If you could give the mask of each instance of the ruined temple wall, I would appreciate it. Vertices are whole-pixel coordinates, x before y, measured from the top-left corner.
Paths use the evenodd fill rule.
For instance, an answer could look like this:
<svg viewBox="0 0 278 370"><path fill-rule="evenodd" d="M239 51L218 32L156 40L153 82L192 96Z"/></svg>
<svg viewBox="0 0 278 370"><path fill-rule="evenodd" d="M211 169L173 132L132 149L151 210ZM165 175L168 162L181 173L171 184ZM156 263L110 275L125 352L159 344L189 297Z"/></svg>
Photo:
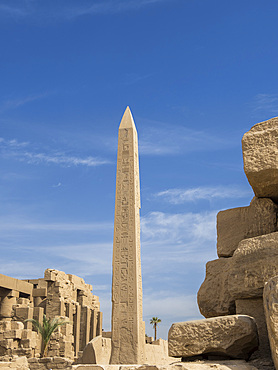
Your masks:
<svg viewBox="0 0 278 370"><path fill-rule="evenodd" d="M30 357L39 356L41 349L41 340L39 335L33 330L32 323L24 321L27 319L35 319L42 323L43 318L43 314L52 319L58 317L70 322L60 327L52 337L49 344L49 356L60 356L72 359L78 356L79 351L83 349L90 339L102 333L102 314L99 310L100 306L98 297L92 294L92 286L85 283L83 279L74 275L69 275L61 271L50 269L46 269L44 278L34 279L30 279L26 281L11 278L0 274L0 355L12 355L16 354ZM84 312L88 313L84 316Z"/></svg>

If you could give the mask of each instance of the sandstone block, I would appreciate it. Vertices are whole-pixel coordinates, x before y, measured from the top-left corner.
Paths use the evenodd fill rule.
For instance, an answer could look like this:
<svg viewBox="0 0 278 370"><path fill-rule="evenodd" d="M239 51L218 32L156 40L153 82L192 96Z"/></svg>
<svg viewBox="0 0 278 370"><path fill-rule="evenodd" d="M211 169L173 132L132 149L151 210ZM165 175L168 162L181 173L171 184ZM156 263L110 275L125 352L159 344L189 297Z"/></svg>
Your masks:
<svg viewBox="0 0 278 370"><path fill-rule="evenodd" d="M269 339L272 356L273 361L276 369L278 368L278 354L277 350L278 346L278 276L275 276L268 281L265 286L263 295L264 301L264 307Z"/></svg>
<svg viewBox="0 0 278 370"><path fill-rule="evenodd" d="M83 351L83 355L81 361L81 363L86 364L99 364L108 365L110 361L111 351L111 339L109 338L103 338L100 336L96 336L98 337L93 338L86 346Z"/></svg>
<svg viewBox="0 0 278 370"><path fill-rule="evenodd" d="M206 264L206 277L199 290L197 296L198 305L201 313L205 318L232 314L236 314L235 307L235 303L229 293L228 288L228 280L229 270L231 262L231 258L221 258L216 260L210 261Z"/></svg>
<svg viewBox="0 0 278 370"><path fill-rule="evenodd" d="M258 338L256 325L254 319L248 316L242 315L232 315L206 319L186 322L174 323L169 330L168 339L169 356L176 357L183 357L183 358L195 356L202 354L211 355L220 355L232 358L244 359L248 359L253 352L258 348Z"/></svg>
<svg viewBox="0 0 278 370"><path fill-rule="evenodd" d="M271 355L269 342L267 329L265 316L264 311L263 298L250 298L248 299L242 299L236 300L236 314L241 315L247 315L252 317L255 319L257 327L259 339L259 354L260 358L271 358Z"/></svg>
<svg viewBox="0 0 278 370"><path fill-rule="evenodd" d="M14 330L9 330L4 332L4 339L21 339L22 334L22 330L18 330L12 329Z"/></svg>
<svg viewBox="0 0 278 370"><path fill-rule="evenodd" d="M29 329L23 329L22 332L22 339L32 339L33 335L32 334L33 332Z"/></svg>
<svg viewBox="0 0 278 370"><path fill-rule="evenodd" d="M265 283L272 277L278 275L278 232L277 232L241 241L231 260L228 281L228 290L230 295L235 299L247 298L262 297Z"/></svg>
<svg viewBox="0 0 278 370"><path fill-rule="evenodd" d="M244 170L248 180L257 197L266 197L271 199L276 202L278 201L278 116L269 120L254 125L248 132L244 134L242 141L242 146L244 165Z"/></svg>
<svg viewBox="0 0 278 370"><path fill-rule="evenodd" d="M211 317L235 313L235 300L250 298L262 297L264 285L271 277L278 275L278 232L277 232L241 241L233 256L229 258L222 258L207 263L206 277L198 292L198 303L200 311L205 317Z"/></svg>
<svg viewBox="0 0 278 370"><path fill-rule="evenodd" d="M248 207L242 207L220 211L217 216L217 252L219 257L228 257L232 256L238 245L241 240L266 234L278 231L278 223L277 219L278 215L278 207L271 199L265 198L254 198Z"/></svg>
<svg viewBox="0 0 278 370"><path fill-rule="evenodd" d="M11 329L20 330L24 329L24 324L22 322L18 321L11 321Z"/></svg>
<svg viewBox="0 0 278 370"><path fill-rule="evenodd" d="M20 341L22 348L34 348L36 345L36 341L34 341L31 339L23 339Z"/></svg>
<svg viewBox="0 0 278 370"><path fill-rule="evenodd" d="M7 330L11 330L11 322L13 321L9 320L1 320L0 323L0 332L6 331Z"/></svg>

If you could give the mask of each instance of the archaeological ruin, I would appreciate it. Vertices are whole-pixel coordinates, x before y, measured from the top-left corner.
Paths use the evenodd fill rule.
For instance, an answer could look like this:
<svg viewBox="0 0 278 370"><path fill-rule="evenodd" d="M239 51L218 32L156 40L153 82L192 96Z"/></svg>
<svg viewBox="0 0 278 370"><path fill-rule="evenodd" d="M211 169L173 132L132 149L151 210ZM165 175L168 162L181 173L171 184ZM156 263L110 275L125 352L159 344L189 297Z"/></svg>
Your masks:
<svg viewBox="0 0 278 370"><path fill-rule="evenodd" d="M53 269L46 269L43 278L20 280L0 274L0 369L43 370L58 369L103 370L168 370L228 369L243 370L269 370L278 369L278 117L254 125L243 137L242 146L245 173L254 193L254 197L249 206L220 211L217 216L217 252L219 259L207 262L205 279L198 292L197 296L200 312L205 318L201 320L173 323L168 333L168 342L161 339L154 341L145 335L142 304L143 300L140 249L140 189L137 132L131 112L128 106L119 126L113 252L112 305L111 332L103 332L99 298L92 293L92 286L85 283L82 278ZM42 342L41 337L28 320L33 319L43 323L43 315L49 318L61 318L68 322L62 326L51 336L47 357L41 358Z"/></svg>
<svg viewBox="0 0 278 370"><path fill-rule="evenodd" d="M186 358L200 355L207 358L214 356L248 359L253 359L253 365L261 369L273 369L272 360L278 370L278 316L277 312L278 294L277 276L278 272L278 117L257 124L244 134L242 141L243 160L245 173L255 195L249 206L221 211L217 214L217 247L218 259L207 263L205 280L198 291L198 303L200 311L206 319L197 321L173 324L169 332L169 355Z"/></svg>

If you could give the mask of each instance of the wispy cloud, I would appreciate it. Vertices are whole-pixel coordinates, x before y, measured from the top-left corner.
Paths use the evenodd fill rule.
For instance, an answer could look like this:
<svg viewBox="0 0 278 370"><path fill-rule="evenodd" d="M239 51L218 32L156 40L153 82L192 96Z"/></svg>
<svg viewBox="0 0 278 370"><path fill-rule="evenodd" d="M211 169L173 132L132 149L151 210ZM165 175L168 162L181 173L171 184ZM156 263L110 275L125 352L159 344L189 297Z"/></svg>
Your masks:
<svg viewBox="0 0 278 370"><path fill-rule="evenodd" d="M73 17L81 16L83 15L98 14L119 13L131 10L137 10L144 7L154 4L167 1L168 0L116 0L112 1L106 1L98 2L92 5L76 8L71 9L69 14Z"/></svg>
<svg viewBox="0 0 278 370"><path fill-rule="evenodd" d="M59 21L60 20L68 21L83 16L88 16L123 13L129 11L136 11L149 6L168 1L170 0L97 0L92 3L91 1L87 0L78 3L74 1L59 1L59 5L55 2L46 4L42 1L25 1L15 0L11 6L10 1L4 0L5 3L0 5L0 16L12 18L16 20L32 18L37 21L42 20L47 22L55 20Z"/></svg>
<svg viewBox="0 0 278 370"><path fill-rule="evenodd" d="M183 126L177 125L140 118L144 125L140 132L139 147L140 154L147 155L161 155L178 154L191 152L208 151L213 151L234 146L235 144L230 137L229 139L212 135L208 132L200 130L193 130Z"/></svg>
<svg viewBox="0 0 278 370"><path fill-rule="evenodd" d="M3 112L10 109L14 109L34 101L42 99L50 95L50 93L44 92L46 93L33 94L23 97L19 98L9 99L2 101L2 103L0 105L0 112Z"/></svg>
<svg viewBox="0 0 278 370"><path fill-rule="evenodd" d="M89 156L83 158L71 155L61 152L57 152L43 153L35 151L30 151L31 144L27 142L21 142L21 143L14 139L12 140L5 140L4 138L0 138L0 156L8 158L13 158L17 160L26 162L30 164L54 164L64 166L64 167L79 166L78 165L92 167L112 163L108 160L96 157Z"/></svg>
<svg viewBox="0 0 278 370"><path fill-rule="evenodd" d="M274 113L278 116L278 94L257 94L254 99L254 102L252 103L254 111L256 112L261 111L268 112L272 114Z"/></svg>
<svg viewBox="0 0 278 370"><path fill-rule="evenodd" d="M3 219L0 224L0 230L4 231L7 230L26 230L39 232L44 231L59 231L63 232L67 231L74 232L87 231L91 232L97 230L102 230L113 229L113 223L104 222L96 223L37 223L22 221L21 223L18 219L16 222L5 222Z"/></svg>
<svg viewBox="0 0 278 370"><path fill-rule="evenodd" d="M173 214L161 212L152 212L141 218L142 234L143 243L148 242L157 242L170 245L169 244L183 247L186 243L197 242L204 241L214 241L216 236L215 225L217 211L212 212L192 213L183 213Z"/></svg>
<svg viewBox="0 0 278 370"><path fill-rule="evenodd" d="M172 272L175 276L175 270L182 265L190 268L194 265L201 265L215 257L215 250L214 246L216 239L216 217L217 211L212 212L168 214L161 212L153 212L141 218L142 242L142 248L143 270L145 274L158 274L166 269L170 275ZM159 252L159 258L156 257Z"/></svg>
<svg viewBox="0 0 278 370"><path fill-rule="evenodd" d="M50 155L42 153L38 153L24 152L21 158L23 160L27 160L28 163L32 163L37 164L41 163L56 164L68 167L82 165L91 167L92 166L97 166L110 163L109 161L96 158L90 156L85 158L81 158L73 156L69 156L59 153L55 155Z"/></svg>
<svg viewBox="0 0 278 370"><path fill-rule="evenodd" d="M218 186L216 187L201 187L185 189L170 189L158 192L155 196L173 204L180 204L188 202L192 202L200 200L226 199L243 198L252 194L252 191L248 189L249 190L242 189L236 186Z"/></svg>
<svg viewBox="0 0 278 370"><path fill-rule="evenodd" d="M14 5L10 5L10 1L8 6L8 4L0 4L0 14L2 17L5 16L11 17L16 19L24 17L28 15L28 13L22 4Z"/></svg>
<svg viewBox="0 0 278 370"><path fill-rule="evenodd" d="M152 212L141 218L142 234L141 240L143 283L144 287L144 315L147 325L149 317L159 316L163 321L159 327L159 335L166 339L169 328L172 322L194 319L200 317L196 303L197 286L202 281L205 262L216 257L215 243L216 239L215 222L217 212L210 212L173 214L160 212ZM21 278L34 278L43 276L43 271L47 268L53 268L83 277L86 282L93 285L93 291L100 296L101 308L104 313L105 328L109 329L110 323L111 301L110 285L112 269L112 238L113 226L112 222L72 223L48 223L27 221L22 216L12 219L0 220L0 238L3 268L1 272L8 275ZM184 294L176 288L177 281L183 287L188 277L192 280L190 289L184 288ZM149 326L147 333L151 335L151 327ZM16 254L17 260L13 259ZM63 236L61 240L61 230Z"/></svg>

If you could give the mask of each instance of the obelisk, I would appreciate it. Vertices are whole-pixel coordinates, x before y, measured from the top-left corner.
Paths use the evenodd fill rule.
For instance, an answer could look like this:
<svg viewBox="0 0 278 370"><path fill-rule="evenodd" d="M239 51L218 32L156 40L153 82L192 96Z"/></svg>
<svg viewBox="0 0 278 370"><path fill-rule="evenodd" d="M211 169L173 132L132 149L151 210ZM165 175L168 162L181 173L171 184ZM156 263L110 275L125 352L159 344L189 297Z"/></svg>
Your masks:
<svg viewBox="0 0 278 370"><path fill-rule="evenodd" d="M145 325L143 321L142 304L142 285L141 268L140 245L140 191L139 174L138 143L137 132L130 109L127 107L121 121L119 128L116 185L115 216L114 226L113 259L112 302L112 345L111 364L137 364L144 363L145 357Z"/></svg>

